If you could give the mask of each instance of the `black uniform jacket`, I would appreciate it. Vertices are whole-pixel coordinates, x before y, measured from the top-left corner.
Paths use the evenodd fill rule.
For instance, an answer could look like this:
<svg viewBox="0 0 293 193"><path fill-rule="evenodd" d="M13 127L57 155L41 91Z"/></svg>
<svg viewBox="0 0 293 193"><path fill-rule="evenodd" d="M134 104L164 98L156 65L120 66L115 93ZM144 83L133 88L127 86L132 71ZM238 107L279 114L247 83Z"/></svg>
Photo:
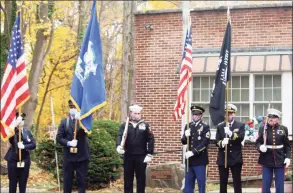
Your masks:
<svg viewBox="0 0 293 193"><path fill-rule="evenodd" d="M195 122L190 122L189 125L191 137L190 135L189 140L189 150L193 152L193 156L189 158L189 165L191 166L206 165L209 163L208 156L208 152L207 150L210 139L210 129L209 125L205 124L200 120L201 121ZM181 141L183 145L187 144L187 138L184 133L181 139ZM185 125L185 129L184 132L187 128Z"/></svg>
<svg viewBox="0 0 293 193"><path fill-rule="evenodd" d="M21 138L25 148L21 151L22 160L30 160L30 154L29 150L32 150L36 148L36 143L34 138L29 130L25 129L23 129ZM18 130L16 130L15 135L9 138L9 143L10 141L11 146L7 152L4 158L6 160L9 162L17 162L19 161L18 152L18 147L17 143L19 142L18 138L19 140Z"/></svg>
<svg viewBox="0 0 293 193"><path fill-rule="evenodd" d="M258 163L266 167L284 167L284 162L285 158L289 158L290 160L291 149L290 142L288 138L288 128L282 125L277 125L274 129L271 125L267 125L267 136L266 145L270 145L270 146L274 145L278 146L279 145L283 145L283 148L277 149L267 148L267 151L264 153L259 150L260 146L264 144L264 139L263 135L264 127L260 127L258 134L258 138L256 141L256 147L260 154L259 158Z"/></svg>
<svg viewBox="0 0 293 193"><path fill-rule="evenodd" d="M232 166L236 164L241 164L243 163L242 152L242 146L241 142L243 141L245 134L245 124L241 122L234 120L230 128L233 134L232 135L229 139L229 143L227 149L227 166ZM222 147L222 142L223 140L226 136L224 127L226 126L226 122L224 122L217 126L216 137L216 145L219 147L218 150L217 164L220 166L224 166L225 164L225 147L226 146Z"/></svg>
<svg viewBox="0 0 293 193"><path fill-rule="evenodd" d="M140 155L153 154L154 150L154 137L153 133L149 124L143 120L142 120L138 122L138 123L135 128L131 122L129 122L127 135L125 145L125 155ZM124 124L121 124L117 138L116 143L117 146L121 144L122 137L124 132L125 126L126 123L122 123Z"/></svg>
<svg viewBox="0 0 293 193"><path fill-rule="evenodd" d="M73 119L69 118L69 123L67 129L66 126L67 118L66 118L62 120L60 126L59 124L58 132L56 138L57 138L57 142L64 146L63 151L63 157L64 161L74 162L78 162L90 159L90 155L88 142L88 138L87 134L79 125L78 123L77 127L77 131L76 140L78 140L76 148L78 148L77 153L70 153L70 146L67 146L67 142L73 140L74 136L74 129L75 119Z"/></svg>

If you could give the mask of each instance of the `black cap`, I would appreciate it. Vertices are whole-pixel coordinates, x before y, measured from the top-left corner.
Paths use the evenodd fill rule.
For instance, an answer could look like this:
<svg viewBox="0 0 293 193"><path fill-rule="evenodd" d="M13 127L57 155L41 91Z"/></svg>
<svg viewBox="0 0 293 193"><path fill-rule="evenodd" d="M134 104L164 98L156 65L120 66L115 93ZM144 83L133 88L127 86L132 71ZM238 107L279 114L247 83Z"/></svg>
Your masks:
<svg viewBox="0 0 293 193"><path fill-rule="evenodd" d="M21 113L21 118L22 116L23 120L25 120L26 114L25 113ZM19 112L16 112L16 119L19 115Z"/></svg>
<svg viewBox="0 0 293 193"><path fill-rule="evenodd" d="M204 113L205 111L202 107L193 105L194 106L191 106L190 110L191 110L193 115L199 115Z"/></svg>
<svg viewBox="0 0 293 193"><path fill-rule="evenodd" d="M75 106L73 102L71 101L73 100L68 100L68 104L70 108L75 108Z"/></svg>

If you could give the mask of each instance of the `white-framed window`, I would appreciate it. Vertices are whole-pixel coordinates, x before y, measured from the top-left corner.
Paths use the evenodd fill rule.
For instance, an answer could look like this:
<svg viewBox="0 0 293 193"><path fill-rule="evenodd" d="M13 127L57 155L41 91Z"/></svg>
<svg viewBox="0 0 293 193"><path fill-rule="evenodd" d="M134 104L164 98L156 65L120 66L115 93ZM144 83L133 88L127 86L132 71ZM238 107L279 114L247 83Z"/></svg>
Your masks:
<svg viewBox="0 0 293 193"><path fill-rule="evenodd" d="M245 123L252 117L262 116L266 116L266 112L270 101L271 108L275 108L282 111L282 74L238 74L234 75L232 74L230 83L229 84L228 101L234 104L238 109L236 114L237 120ZM210 118L209 109L210 96L215 76L213 75L196 75L193 77L192 90L192 99L191 104L202 106L205 110L203 118L204 122L210 125L211 129L215 129Z"/></svg>
<svg viewBox="0 0 293 193"><path fill-rule="evenodd" d="M282 111L282 86L281 82L282 78L280 73L276 75L255 75L254 78L254 91L255 89L254 95L253 114L256 116L266 116L267 114L267 110L269 105L267 101L271 102L270 103L270 108L274 108L279 110ZM280 120L282 123L282 116ZM258 129L257 125L256 128Z"/></svg>

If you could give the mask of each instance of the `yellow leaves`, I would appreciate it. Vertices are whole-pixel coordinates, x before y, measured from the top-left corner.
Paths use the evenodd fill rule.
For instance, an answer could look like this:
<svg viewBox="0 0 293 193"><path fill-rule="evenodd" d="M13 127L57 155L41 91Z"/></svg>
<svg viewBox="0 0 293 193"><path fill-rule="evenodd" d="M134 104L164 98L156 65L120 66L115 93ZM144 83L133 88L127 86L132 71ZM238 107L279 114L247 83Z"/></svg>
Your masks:
<svg viewBox="0 0 293 193"><path fill-rule="evenodd" d="M44 105L40 122L40 133L42 137L48 130L48 127L52 122L50 106L50 96L53 97L54 104L55 122L57 124L59 124L61 119L65 117L68 110L67 107L67 100L69 99L70 91L70 87L73 74L73 68L77 58L78 53L76 45L76 35L69 26L60 26L55 29L54 33L54 37L49 54L46 58L44 66L46 72L42 74L44 84L41 84L39 88L38 99L40 101L36 110L34 119L36 120L40 110L41 102L47 91L46 99ZM46 88L49 81L49 86L46 92ZM49 80L50 73L53 77Z"/></svg>
<svg viewBox="0 0 293 193"><path fill-rule="evenodd" d="M147 1L146 4L146 6L142 7L142 11L153 10L172 9L180 8L179 5L180 7L180 2L172 1Z"/></svg>

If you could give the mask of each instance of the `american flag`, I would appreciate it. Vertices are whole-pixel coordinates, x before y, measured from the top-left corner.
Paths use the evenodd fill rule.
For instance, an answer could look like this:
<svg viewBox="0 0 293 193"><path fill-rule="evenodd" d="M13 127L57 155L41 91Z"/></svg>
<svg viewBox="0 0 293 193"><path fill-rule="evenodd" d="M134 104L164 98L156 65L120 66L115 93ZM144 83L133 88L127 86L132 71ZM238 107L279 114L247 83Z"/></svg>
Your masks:
<svg viewBox="0 0 293 193"><path fill-rule="evenodd" d="M15 117L16 115L16 109L20 108L28 99L30 95L26 73L26 68L25 63L24 52L22 44L22 40L20 30L20 14L18 14L13 29L10 44L10 48L7 61L5 70L2 81L1 88L1 139L6 142L14 133L14 129L16 125Z"/></svg>
<svg viewBox="0 0 293 193"><path fill-rule="evenodd" d="M189 84L192 80L192 29L190 17L189 18L188 27L186 35L184 48L180 72L180 80L178 89L176 105L175 106L173 115L175 121L179 119L183 114L185 114L186 103L187 103L186 99L188 86Z"/></svg>

